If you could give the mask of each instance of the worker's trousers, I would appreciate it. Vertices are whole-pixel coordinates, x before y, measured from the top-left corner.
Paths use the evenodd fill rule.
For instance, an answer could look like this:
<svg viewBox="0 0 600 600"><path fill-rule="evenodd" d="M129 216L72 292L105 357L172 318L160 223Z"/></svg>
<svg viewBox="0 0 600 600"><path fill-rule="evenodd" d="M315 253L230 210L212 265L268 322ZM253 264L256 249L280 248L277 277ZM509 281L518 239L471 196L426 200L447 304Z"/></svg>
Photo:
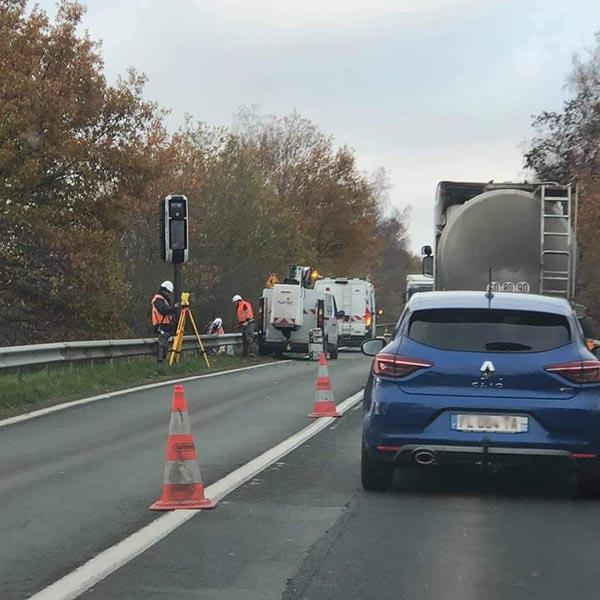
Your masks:
<svg viewBox="0 0 600 600"><path fill-rule="evenodd" d="M240 325L241 329L242 337L242 352L244 357L251 356L255 356L256 354L254 346L254 340L256 325L255 321L252 320Z"/></svg>
<svg viewBox="0 0 600 600"><path fill-rule="evenodd" d="M167 357L169 350L169 342L171 333L167 328L159 326L155 326L155 334L157 337L156 350L156 354L157 362L160 363L164 362Z"/></svg>

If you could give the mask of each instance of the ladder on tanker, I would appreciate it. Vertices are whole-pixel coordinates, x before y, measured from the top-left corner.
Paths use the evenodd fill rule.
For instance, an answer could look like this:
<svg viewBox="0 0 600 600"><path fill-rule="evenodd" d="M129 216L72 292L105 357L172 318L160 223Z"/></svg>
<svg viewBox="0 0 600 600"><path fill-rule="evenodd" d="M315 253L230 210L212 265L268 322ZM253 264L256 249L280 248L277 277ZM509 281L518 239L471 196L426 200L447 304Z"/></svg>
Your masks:
<svg viewBox="0 0 600 600"><path fill-rule="evenodd" d="M540 246L541 259L540 278L540 294L568 298L574 295L575 285L576 251L575 233L577 224L577 191L573 185L560 185L552 183L543 183L539 187L541 213L540 230L541 235Z"/></svg>

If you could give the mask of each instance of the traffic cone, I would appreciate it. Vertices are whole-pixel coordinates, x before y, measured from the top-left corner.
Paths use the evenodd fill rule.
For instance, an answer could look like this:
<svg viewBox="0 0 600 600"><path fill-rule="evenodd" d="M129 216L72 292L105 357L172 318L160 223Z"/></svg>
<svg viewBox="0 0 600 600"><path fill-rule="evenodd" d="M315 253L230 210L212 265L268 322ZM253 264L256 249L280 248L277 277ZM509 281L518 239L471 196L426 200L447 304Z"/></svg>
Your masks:
<svg viewBox="0 0 600 600"><path fill-rule="evenodd" d="M328 367L325 352L320 352L318 375L316 382L315 402L313 412L308 416L313 417L341 417L341 415L337 410L331 386L331 382L328 371Z"/></svg>
<svg viewBox="0 0 600 600"><path fill-rule="evenodd" d="M214 508L216 504L205 497L194 441L190 427L187 404L183 385L174 385L169 435L167 444L162 493L162 497L149 507L149 510L200 509L207 509Z"/></svg>

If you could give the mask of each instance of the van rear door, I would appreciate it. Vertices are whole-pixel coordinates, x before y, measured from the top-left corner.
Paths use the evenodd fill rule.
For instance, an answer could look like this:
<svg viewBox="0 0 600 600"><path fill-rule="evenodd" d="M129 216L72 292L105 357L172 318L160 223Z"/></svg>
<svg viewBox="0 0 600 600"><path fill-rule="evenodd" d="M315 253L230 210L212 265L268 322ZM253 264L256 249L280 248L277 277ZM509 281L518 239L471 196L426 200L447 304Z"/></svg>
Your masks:
<svg viewBox="0 0 600 600"><path fill-rule="evenodd" d="M351 299L351 335L354 337L364 337L372 323L372 313L369 300L367 285L363 282L350 282L348 286Z"/></svg>

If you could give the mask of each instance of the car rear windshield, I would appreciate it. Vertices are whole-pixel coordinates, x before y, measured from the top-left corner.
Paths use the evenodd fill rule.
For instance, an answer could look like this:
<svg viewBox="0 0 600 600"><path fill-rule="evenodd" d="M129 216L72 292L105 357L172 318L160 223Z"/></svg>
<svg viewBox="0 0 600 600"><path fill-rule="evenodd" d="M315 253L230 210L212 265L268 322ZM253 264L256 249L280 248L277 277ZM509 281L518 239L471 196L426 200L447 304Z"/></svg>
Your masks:
<svg viewBox="0 0 600 600"><path fill-rule="evenodd" d="M536 352L548 350L565 345L570 341L570 331L568 319L564 315L531 311L476 309L454 309L435 309L416 311L411 317L407 334L410 339L420 343L446 350L481 352Z"/></svg>

